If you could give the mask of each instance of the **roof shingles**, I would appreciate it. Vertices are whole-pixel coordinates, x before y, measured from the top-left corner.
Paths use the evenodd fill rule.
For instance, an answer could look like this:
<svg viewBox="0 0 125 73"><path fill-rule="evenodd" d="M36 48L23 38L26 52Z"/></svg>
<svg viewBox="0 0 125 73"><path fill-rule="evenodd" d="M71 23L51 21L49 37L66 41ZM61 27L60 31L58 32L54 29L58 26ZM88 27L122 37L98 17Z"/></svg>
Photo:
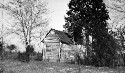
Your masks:
<svg viewBox="0 0 125 73"><path fill-rule="evenodd" d="M46 38L48 34L52 31L54 31L57 36L59 37L59 41L66 44L72 44L73 43L70 37L68 37L68 36L65 32L56 30L55 29L51 29L47 34L45 38ZM41 40L44 41L44 40L45 39Z"/></svg>
<svg viewBox="0 0 125 73"><path fill-rule="evenodd" d="M54 30L55 31L55 35L56 33L60 39L60 42L68 44L72 44L72 42L71 38L67 37L69 36L67 35L63 32L62 31Z"/></svg>

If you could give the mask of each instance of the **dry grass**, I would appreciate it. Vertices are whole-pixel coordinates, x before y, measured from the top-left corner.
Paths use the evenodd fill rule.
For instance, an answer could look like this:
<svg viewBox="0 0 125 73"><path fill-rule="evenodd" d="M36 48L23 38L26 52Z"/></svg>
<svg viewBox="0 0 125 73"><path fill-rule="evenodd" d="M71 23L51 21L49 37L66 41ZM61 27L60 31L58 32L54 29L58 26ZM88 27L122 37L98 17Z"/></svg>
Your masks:
<svg viewBox="0 0 125 73"><path fill-rule="evenodd" d="M38 61L32 61L28 63L25 63L17 61L9 60L5 60L7 61L0 62L0 68L1 72L0 73L121 73L125 73L123 68L118 68L114 69L108 68L104 68L100 67L100 68L95 67L83 66L76 65L63 63L54 63ZM3 72L2 71L3 69Z"/></svg>

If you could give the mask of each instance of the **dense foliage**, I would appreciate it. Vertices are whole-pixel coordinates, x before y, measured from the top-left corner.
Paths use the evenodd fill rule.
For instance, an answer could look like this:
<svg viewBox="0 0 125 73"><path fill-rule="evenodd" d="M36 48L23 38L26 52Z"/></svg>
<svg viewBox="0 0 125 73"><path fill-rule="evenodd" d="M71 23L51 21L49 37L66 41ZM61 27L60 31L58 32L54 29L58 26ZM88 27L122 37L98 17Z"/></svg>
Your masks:
<svg viewBox="0 0 125 73"><path fill-rule="evenodd" d="M94 62L96 62L98 66L109 66L110 63L112 66L113 60L115 57L116 50L115 52L115 50L116 44L113 37L112 36L108 34L107 22L105 21L109 19L108 10L107 12L106 7L104 3L103 4L103 0L71 0L68 6L69 7L69 11L67 11L67 15L69 16L65 17L66 23L64 26L65 29L68 30L69 33L71 33L73 38L76 43L80 41L84 41L82 40L83 38L83 32L84 30L87 35L91 35L93 39L92 42L92 46L94 54L95 53L94 55L96 56L96 61Z"/></svg>

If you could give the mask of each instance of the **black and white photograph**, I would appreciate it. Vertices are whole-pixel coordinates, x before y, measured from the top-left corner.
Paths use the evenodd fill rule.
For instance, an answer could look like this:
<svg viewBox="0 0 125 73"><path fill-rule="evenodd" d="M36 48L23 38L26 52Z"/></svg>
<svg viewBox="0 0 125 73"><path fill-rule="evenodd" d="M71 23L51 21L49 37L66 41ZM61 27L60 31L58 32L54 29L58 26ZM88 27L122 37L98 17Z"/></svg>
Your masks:
<svg viewBox="0 0 125 73"><path fill-rule="evenodd" d="M125 0L0 0L0 73L125 73Z"/></svg>

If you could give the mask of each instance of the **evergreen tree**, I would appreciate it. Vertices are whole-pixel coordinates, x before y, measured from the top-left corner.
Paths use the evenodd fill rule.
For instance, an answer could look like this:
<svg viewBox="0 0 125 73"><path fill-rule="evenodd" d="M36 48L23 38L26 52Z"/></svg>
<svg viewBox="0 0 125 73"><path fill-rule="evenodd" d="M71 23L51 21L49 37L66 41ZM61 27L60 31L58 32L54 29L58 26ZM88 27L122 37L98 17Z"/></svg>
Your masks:
<svg viewBox="0 0 125 73"><path fill-rule="evenodd" d="M107 22L105 21L109 19L108 10L107 12L106 7L104 3L103 4L103 0L71 0L69 4L68 3L69 11L67 11L67 15L69 16L65 17L66 23L64 26L65 29L72 34L72 36L75 40L73 41L78 42L79 40L77 39L81 39L81 41L83 37L83 33L82 32L84 27L87 35L91 35L93 39L92 44L93 44L93 48L96 55L96 60L98 63L97 65L101 66L102 64L105 65L108 63L109 64L108 62L112 61L111 58L112 57L114 56L115 52L116 51L112 48L115 47L111 44L114 44L113 39L114 41L113 37L108 34Z"/></svg>

